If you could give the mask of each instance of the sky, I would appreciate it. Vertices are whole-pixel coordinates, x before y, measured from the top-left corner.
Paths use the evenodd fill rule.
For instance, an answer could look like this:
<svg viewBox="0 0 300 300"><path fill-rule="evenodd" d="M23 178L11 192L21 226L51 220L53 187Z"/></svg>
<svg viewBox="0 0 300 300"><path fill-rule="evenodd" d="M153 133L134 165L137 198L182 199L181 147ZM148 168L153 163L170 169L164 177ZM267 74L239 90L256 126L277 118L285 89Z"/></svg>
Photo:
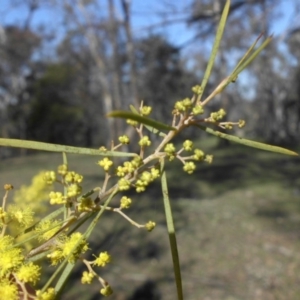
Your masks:
<svg viewBox="0 0 300 300"><path fill-rule="evenodd" d="M135 16L135 27L137 31L142 30L143 27L147 27L151 24L159 22L156 11L162 10L162 0L151 0L145 1L133 0L132 2L133 12L141 12L145 13L140 15L137 13ZM284 36L289 28L294 25L300 26L300 15L298 15L298 19L294 16L294 7L293 2L297 1L299 0L281 0L276 10L283 15L271 24L271 29L272 33L276 36ZM163 29L166 33L170 40L175 44L183 44L193 36L193 28L189 27L182 22L178 24L174 24ZM185 1L176 1L176 6L177 10L183 12L188 4L193 2L189 0ZM148 14L146 19L144 16L146 11ZM298 20L298 24L296 24L297 20Z"/></svg>
<svg viewBox="0 0 300 300"><path fill-rule="evenodd" d="M162 11L166 9L161 0L131 0L132 6L132 25L134 33L134 36L142 36L145 34L145 30L150 26L154 24L158 24L162 20L156 15L163 12ZM14 2L22 3L22 0L1 0L0 13L0 25L15 24L21 25L24 24L24 20L28 15L28 10L25 5L20 4L16 9L12 9ZM164 26L160 31L169 38L172 43L177 44L185 42L188 38L192 37L192 32L188 29L186 25L182 23L178 23L171 26ZM60 12L47 8L40 9L39 12L34 15L31 24L34 27L38 26L42 23L47 24L52 27L62 22ZM186 6L193 0L186 0L184 1L178 1L174 7L170 9L171 13L174 13L173 9L183 13L186 11ZM116 13L121 19L121 9L119 6L119 1L117 0L116 2ZM105 11L107 11L107 0L99 0L99 2L105 6Z"/></svg>
<svg viewBox="0 0 300 300"><path fill-rule="evenodd" d="M146 29L153 25L161 22L161 18L158 15L162 16L163 12L166 16L166 6L168 9L166 19L175 17L179 19L183 17L188 7L192 0L180 0L175 2L168 0L131 0L133 16L132 19L132 25L134 32L134 36L144 36ZM300 25L300 15L298 19L294 16L293 3L298 0L281 0L277 8L277 11L282 13L282 17L278 19L271 24L272 31L275 35L284 37L288 28L294 25ZM25 5L18 5L16 9L11 9L17 1L17 3L27 2L21 0L1 0L0 15L0 25L11 24L24 24L24 18L28 15L28 11ZM189 27L183 22L181 22L167 26L162 26L159 31L165 35L174 45L180 45L185 43L192 38L194 33L193 28ZM31 24L37 26L42 23L47 24L52 27L62 22L61 16L59 11L55 11L46 7L35 14ZM117 16L121 14L120 9L118 6L119 1L115 1L117 9ZM99 0L101 4L106 5L107 1L105 0ZM168 7L165 3L169 3ZM153 30L159 30L154 28Z"/></svg>

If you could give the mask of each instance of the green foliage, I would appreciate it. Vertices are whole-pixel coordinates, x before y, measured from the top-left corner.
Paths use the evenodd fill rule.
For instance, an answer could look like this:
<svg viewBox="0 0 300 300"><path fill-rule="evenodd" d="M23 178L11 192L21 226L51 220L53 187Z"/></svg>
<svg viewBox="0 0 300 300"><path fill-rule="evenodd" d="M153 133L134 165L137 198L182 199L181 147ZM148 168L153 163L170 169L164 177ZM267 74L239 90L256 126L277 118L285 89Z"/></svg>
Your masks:
<svg viewBox="0 0 300 300"><path fill-rule="evenodd" d="M167 117L172 104L179 98L182 98L188 94L191 86L197 83L197 79L195 75L187 70L184 69L180 60L180 49L175 47L167 42L161 36L153 35L138 42L136 46L137 67L141 75L139 76L140 86L140 90L139 94L143 95L143 99L150 105L156 108L153 113L155 118L163 119ZM166 101L166 95L168 95L168 99Z"/></svg>
<svg viewBox="0 0 300 300"><path fill-rule="evenodd" d="M30 105L30 112L27 119L27 135L29 139L31 139L56 143L63 141L67 144L73 144L77 139L79 143L81 134L82 136L83 116L83 111L81 107L73 103L70 98L72 94L70 92L77 72L75 68L68 65L58 64L54 64L48 66L44 75L36 81L31 92L33 98Z"/></svg>

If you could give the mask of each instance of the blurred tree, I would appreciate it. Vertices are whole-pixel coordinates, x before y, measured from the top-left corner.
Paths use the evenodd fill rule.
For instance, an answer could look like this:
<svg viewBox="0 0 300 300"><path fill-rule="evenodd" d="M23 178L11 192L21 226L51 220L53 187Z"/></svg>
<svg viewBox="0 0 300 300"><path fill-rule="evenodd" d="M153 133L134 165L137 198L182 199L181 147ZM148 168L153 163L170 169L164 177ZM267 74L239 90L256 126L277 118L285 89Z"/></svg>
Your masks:
<svg viewBox="0 0 300 300"><path fill-rule="evenodd" d="M95 83L93 87L99 98L92 107L95 120L100 120L98 124L104 134L105 131L105 139L109 141L120 134L122 130L119 120L108 119L97 116L95 105L102 108L103 112L102 116L115 109L128 108L128 98L134 100L135 95L128 95L127 91L134 93L137 88L124 86L124 80L127 70L132 70L132 59L131 55L126 48L127 39L131 39L129 18L130 12L129 7L125 2L126 22L119 18L116 18L115 8L115 4L113 0L108 0L105 10L103 2L95 1L91 1L85 2L77 0L74 6L74 1L63 0L62 3L64 7L65 19L69 21L68 26L73 25L72 30L67 32L66 39L76 43L79 48L84 48L84 53L88 53L93 61L93 69L91 69L93 75L92 79ZM127 86L135 83L132 79L134 75L132 71L130 78L127 82ZM78 58L82 55L75 50ZM124 22L126 25L126 34L124 28ZM60 47L60 53L64 49ZM125 64L130 67L125 68Z"/></svg>
<svg viewBox="0 0 300 300"><path fill-rule="evenodd" d="M85 132L82 120L83 114L83 109L81 104L74 100L74 87L79 83L76 79L77 70L73 66L60 64L49 64L46 68L45 72L41 78L37 79L32 89L32 97L30 111L27 120L27 135L29 139L57 143L63 143L71 145L82 145L86 144L85 136Z"/></svg>
<svg viewBox="0 0 300 300"><path fill-rule="evenodd" d="M182 61L179 49L167 41L164 37L157 35L153 35L137 41L136 50L136 60L138 75L138 86L139 94L143 96L146 104L154 106L155 118L167 121L172 120L171 112L175 101L179 100L192 94L191 89L192 86L197 83L197 79L192 73L187 70Z"/></svg>
<svg viewBox="0 0 300 300"><path fill-rule="evenodd" d="M33 64L32 57L35 51L40 46L40 37L30 30L26 28L25 29L15 26L4 26L0 39L0 119L1 135L4 137L14 137L26 139L26 117L28 113L28 104L29 100L28 95L28 82L31 81L33 73Z"/></svg>
<svg viewBox="0 0 300 300"><path fill-rule="evenodd" d="M144 99L146 104L154 105L158 112L158 118L170 115L171 103L187 95L191 94L190 89L192 84L196 82L195 77L186 70L180 56L180 51L170 44L161 36L152 36L142 39L133 39L130 22L130 7L128 1L121 1L123 12L123 19L117 19L115 15L115 1L109 0L106 7L108 11L107 15L98 14L100 2L96 1L91 1L87 3L78 2L78 10L67 1L64 2L68 20L73 16L72 21L75 25L67 32L63 41L60 45L58 53L60 58L69 63L80 65L82 74L90 79L88 95L85 101L91 108L84 108L90 111L88 120L94 119L98 128L104 129L106 139L112 135L117 136L122 132L122 126L109 122L104 118L97 117L97 115L104 115L113 109L128 109L129 104L139 105L139 97Z"/></svg>
<svg viewBox="0 0 300 300"><path fill-rule="evenodd" d="M289 83L288 90L288 97L284 103L284 118L285 128L287 135L289 139L288 142L293 143L299 143L300 116L300 60L300 27L296 27L292 29L287 37L287 41L291 55L294 60L293 68L290 69L288 75L291 79L287 82ZM300 5L299 8L300 11Z"/></svg>

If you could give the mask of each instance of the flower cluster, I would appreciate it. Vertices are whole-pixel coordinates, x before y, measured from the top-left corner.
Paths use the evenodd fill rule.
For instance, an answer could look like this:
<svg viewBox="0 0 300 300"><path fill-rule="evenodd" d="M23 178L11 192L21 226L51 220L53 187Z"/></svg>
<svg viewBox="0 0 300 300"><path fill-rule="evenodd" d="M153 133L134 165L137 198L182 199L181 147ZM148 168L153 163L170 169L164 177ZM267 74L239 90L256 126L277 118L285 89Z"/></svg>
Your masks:
<svg viewBox="0 0 300 300"><path fill-rule="evenodd" d="M125 161L123 164L123 166L118 166L116 170L116 172L117 176L122 177L126 176L125 175L133 173L136 169L136 167L133 163L129 161Z"/></svg>
<svg viewBox="0 0 300 300"><path fill-rule="evenodd" d="M192 161L188 161L190 160L201 161L205 161L209 163L213 162L212 161L212 156L210 155L205 155L203 151L199 149L195 149L193 155L187 156L185 157L181 155L181 152L184 151L189 152L193 151L194 146L192 141L190 140L185 140L182 145L182 149L176 152L176 149L173 143L169 143L165 145L164 149L166 156L171 161L176 157L181 161L183 162L183 169L186 173L191 174L195 171L196 167L196 164Z"/></svg>
<svg viewBox="0 0 300 300"><path fill-rule="evenodd" d="M87 211L91 211L91 210L94 206L94 201L89 197L82 197L80 200L80 202L77 207L78 211L80 212Z"/></svg>
<svg viewBox="0 0 300 300"><path fill-rule="evenodd" d="M101 160L99 160L97 164L100 166L107 172L113 164L113 160L112 162L108 157L106 157Z"/></svg>
<svg viewBox="0 0 300 300"><path fill-rule="evenodd" d="M111 256L106 252L101 252L97 258L93 261L93 265L94 265L98 266L103 267L107 264L111 262Z"/></svg>
<svg viewBox="0 0 300 300"><path fill-rule="evenodd" d="M131 174L141 166L143 165L143 161L141 157L140 156L136 156L130 161L125 161L123 164L123 166L118 166L116 170L116 175L119 177L123 177Z"/></svg>
<svg viewBox="0 0 300 300"><path fill-rule="evenodd" d="M193 147L193 142L189 140L185 140L183 144L183 149L186 151L192 151Z"/></svg>
<svg viewBox="0 0 300 300"><path fill-rule="evenodd" d="M83 176L73 171L68 171L67 165L63 164L58 167L57 173L62 177L61 181L58 181L55 171L50 171L45 173L44 180L49 184L57 181L62 184L66 189L65 195L60 192L51 191L49 194L50 202L51 205L57 204L61 204L66 205L71 199L75 198L81 194L82 188L80 184L83 180Z"/></svg>
<svg viewBox="0 0 300 300"><path fill-rule="evenodd" d="M52 265L56 265L60 262L66 257L69 263L73 263L78 259L81 254L85 253L88 249L88 245L86 241L83 237L81 233L77 232L74 232L70 237L64 236L60 237L58 242L54 247L53 251L49 254L47 256L51 261Z"/></svg>
<svg viewBox="0 0 300 300"><path fill-rule="evenodd" d="M0 238L0 253L1 251L0 260L0 288L1 298L6 299L18 300L19 298L18 291L21 287L22 292L25 294L27 290L22 290L22 286L28 283L35 285L40 279L41 272L41 268L37 265L32 262L26 262L24 255L21 253L23 252L21 248L14 246L14 240L10 235L5 235Z"/></svg>
<svg viewBox="0 0 300 300"><path fill-rule="evenodd" d="M128 136L127 135L123 135L119 137L119 139L120 143L125 145L129 144L130 140Z"/></svg>
<svg viewBox="0 0 300 300"><path fill-rule="evenodd" d="M63 196L64 195L60 192L52 192L54 191L50 192L49 196L50 200L50 204L52 205L57 204L66 204L67 200L67 197Z"/></svg>
<svg viewBox="0 0 300 300"><path fill-rule="evenodd" d="M91 284L92 281L95 276L95 274L91 272L84 271L82 275L81 282L83 284Z"/></svg>
<svg viewBox="0 0 300 300"><path fill-rule="evenodd" d="M151 144L151 142L148 136L143 136L138 143L139 145L143 147L146 146L150 146Z"/></svg>
<svg viewBox="0 0 300 300"><path fill-rule="evenodd" d="M58 166L58 172L57 170L58 174L59 174L63 176L65 176L67 174L68 170L68 168L66 164L63 164Z"/></svg>
<svg viewBox="0 0 300 300"><path fill-rule="evenodd" d="M150 172L148 171L143 171L137 180L135 184L136 192L140 193L145 191L147 186L157 178L160 176L159 170L155 168L151 168Z"/></svg>
<svg viewBox="0 0 300 300"><path fill-rule="evenodd" d="M174 144L172 143L168 143L164 148L164 150L169 160L170 161L171 161L175 158L176 154L176 150Z"/></svg>
<svg viewBox="0 0 300 300"><path fill-rule="evenodd" d="M142 116L148 116L152 111L152 107L148 106L143 106L140 108L140 112Z"/></svg>
<svg viewBox="0 0 300 300"><path fill-rule="evenodd" d="M37 239L40 241L47 241L51 238L57 233L60 228L60 223L58 220L52 219L48 218L50 219L45 219L41 221L36 225L34 230L37 235Z"/></svg>
<svg viewBox="0 0 300 300"><path fill-rule="evenodd" d="M192 107L193 103L192 103L191 99L187 98L184 99L180 101L177 101L175 104L175 109L179 112L185 112Z"/></svg>
<svg viewBox="0 0 300 300"><path fill-rule="evenodd" d="M131 125L135 127L138 125L138 122L130 119L127 119L126 123L127 121L127 124Z"/></svg>
<svg viewBox="0 0 300 300"><path fill-rule="evenodd" d="M183 170L189 174L191 174L195 171L196 167L195 163L193 162L186 162L183 167Z"/></svg>
<svg viewBox="0 0 300 300"><path fill-rule="evenodd" d="M192 110L193 114L195 115L199 115L204 113L204 110L202 105L198 104L194 106Z"/></svg>
<svg viewBox="0 0 300 300"><path fill-rule="evenodd" d="M10 206L9 206L7 211L5 214L6 219L7 223L13 221L17 222L19 226L23 226L26 227L32 224L33 222L33 215L34 213L30 207L21 208L21 207L16 205L12 205Z"/></svg>
<svg viewBox="0 0 300 300"><path fill-rule="evenodd" d="M131 206L132 200L126 196L123 196L120 201L120 208L123 209L127 209Z"/></svg>
<svg viewBox="0 0 300 300"><path fill-rule="evenodd" d="M51 185L52 184L56 181L56 175L54 171L47 171L49 172L45 172L44 176L44 180L47 184Z"/></svg>
<svg viewBox="0 0 300 300"><path fill-rule="evenodd" d="M118 182L118 189L121 191L125 191L130 189L131 185L131 184L130 180L129 180L125 178L121 178Z"/></svg>
<svg viewBox="0 0 300 300"><path fill-rule="evenodd" d="M20 208L27 209L30 207L36 214L43 213L47 210L47 206L41 203L48 201L48 197L51 187L48 183L51 182L56 177L55 174L51 173L50 178L52 175L52 180L49 179L49 171L47 176L44 170L35 175L32 179L30 185L22 185L20 189L15 191L13 198L14 203ZM35 222L38 219L34 219ZM46 177L46 182L45 180Z"/></svg>
<svg viewBox="0 0 300 300"><path fill-rule="evenodd" d="M216 122L221 120L222 119L223 119L226 114L225 110L221 108L220 110L216 112L212 112L210 115L210 119L212 122Z"/></svg>
<svg viewBox="0 0 300 300"><path fill-rule="evenodd" d="M106 297L111 295L113 292L110 286L108 285L105 286L105 287L100 290L100 293L105 296L106 296Z"/></svg>
<svg viewBox="0 0 300 300"><path fill-rule="evenodd" d="M155 222L151 221L149 221L145 226L146 228L149 232L153 230L155 228L156 224Z"/></svg>
<svg viewBox="0 0 300 300"><path fill-rule="evenodd" d="M199 149L195 149L194 152L193 159L197 161L200 161L204 159L205 155L203 151Z"/></svg>
<svg viewBox="0 0 300 300"><path fill-rule="evenodd" d="M49 288L44 292L43 292L39 290L36 291L36 295L38 300L54 300L56 296L55 289L53 288Z"/></svg>
<svg viewBox="0 0 300 300"><path fill-rule="evenodd" d="M88 269L88 271L84 271L82 274L81 280L82 284L91 284L92 280L96 277L99 280L103 287L100 291L101 295L107 296L112 295L113 291L107 282L100 277L94 270L93 267L96 266L100 267L104 267L109 263L111 262L111 256L106 252L102 252L97 256L95 256L95 260L91 261L83 260Z"/></svg>
<svg viewBox="0 0 300 300"><path fill-rule="evenodd" d="M203 93L203 90L201 86L199 85L195 85L197 86L192 87L192 90L194 94L199 95Z"/></svg>
<svg viewBox="0 0 300 300"><path fill-rule="evenodd" d="M78 184L82 182L83 178L83 176L73 171L68 171L70 172L66 172L64 176L64 179L67 184Z"/></svg>

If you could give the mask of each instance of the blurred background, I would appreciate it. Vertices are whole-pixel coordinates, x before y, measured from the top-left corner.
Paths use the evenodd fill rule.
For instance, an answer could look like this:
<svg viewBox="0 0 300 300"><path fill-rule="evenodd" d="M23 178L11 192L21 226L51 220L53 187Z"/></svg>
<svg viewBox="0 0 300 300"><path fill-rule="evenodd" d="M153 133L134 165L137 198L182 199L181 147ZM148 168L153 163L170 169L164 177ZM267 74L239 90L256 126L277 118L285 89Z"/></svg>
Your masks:
<svg viewBox="0 0 300 300"><path fill-rule="evenodd" d="M141 100L154 107L152 118L167 122L171 120L171 111L175 101L191 96L191 87L201 82L209 56L217 26L225 0L187 0L183 1L157 0L0 0L0 137L13 138L89 147L109 146L109 141L124 133L124 121L108 119L104 115L113 110L128 109L130 104L138 106ZM183 268L183 281L187 299L300 299L300 242L300 196L299 159L252 150L219 141L197 131L188 131L181 138L194 138L199 146L216 158L212 165L202 165L194 175L186 177L180 164L169 166L171 196L174 200L175 218L179 235L178 239ZM207 113L223 108L227 111L227 120L234 121L245 118L246 128L231 131L240 136L299 150L300 104L300 4L298 0L232 0L230 13L212 77L209 82L206 93L210 92L228 75L245 52L262 32L264 37L274 34L272 42L267 48L236 81L210 103ZM159 183L146 195L138 196L130 214L142 223L152 219L158 223L156 230L148 235L132 227L117 216L107 216L99 232L93 237L93 246L110 251L115 258L113 265L103 270L103 275L116 290L111 299L175 299L175 291L162 205ZM2 147L0 151L0 184L11 183L17 188L24 184L30 184L31 177L41 170L55 168L62 159L54 154L39 154L28 157L29 151ZM85 174L85 189L99 185L102 175L95 164L95 158L70 156L72 169ZM88 294L73 282L81 280L79 269L63 299L99 299L98 285L94 283Z"/></svg>

